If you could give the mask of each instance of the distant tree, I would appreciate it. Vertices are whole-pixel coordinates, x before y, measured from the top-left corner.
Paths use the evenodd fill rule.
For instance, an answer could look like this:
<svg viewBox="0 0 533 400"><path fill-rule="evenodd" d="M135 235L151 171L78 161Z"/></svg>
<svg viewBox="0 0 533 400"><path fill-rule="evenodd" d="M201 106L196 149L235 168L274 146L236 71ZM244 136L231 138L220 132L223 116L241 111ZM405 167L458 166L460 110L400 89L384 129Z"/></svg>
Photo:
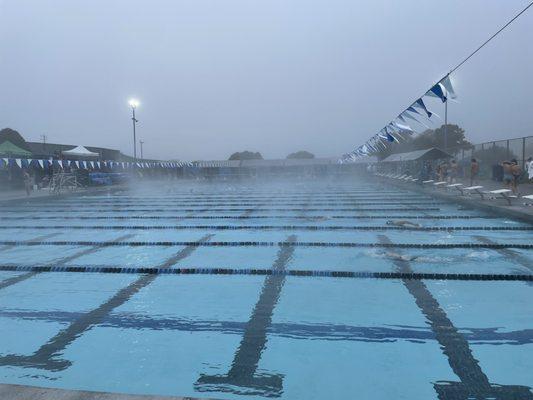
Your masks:
<svg viewBox="0 0 533 400"><path fill-rule="evenodd" d="M305 151L299 151L297 152L291 153L285 158L290 159L314 159L315 157L315 155L309 152Z"/></svg>
<svg viewBox="0 0 533 400"><path fill-rule="evenodd" d="M5 128L1 130L0 131L0 143L3 143L4 141L8 141L17 146L25 150L30 151L30 149L26 143L26 142L19 132L10 128Z"/></svg>
<svg viewBox="0 0 533 400"><path fill-rule="evenodd" d="M262 155L258 152L244 151L240 152L236 152L232 154L229 158L229 160L248 160L263 159Z"/></svg>

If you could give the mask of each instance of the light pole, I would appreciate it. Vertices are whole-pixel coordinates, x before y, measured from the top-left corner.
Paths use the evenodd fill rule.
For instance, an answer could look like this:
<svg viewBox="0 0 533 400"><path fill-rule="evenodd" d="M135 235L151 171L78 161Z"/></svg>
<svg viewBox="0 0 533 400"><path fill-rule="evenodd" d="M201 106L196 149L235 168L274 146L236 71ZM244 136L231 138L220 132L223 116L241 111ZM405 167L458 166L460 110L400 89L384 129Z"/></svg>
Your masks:
<svg viewBox="0 0 533 400"><path fill-rule="evenodd" d="M135 116L135 110L138 106L139 104L138 100L134 99L130 99L132 100L129 100L129 105L131 106L132 110L133 133L134 154L134 160L137 161L136 142L136 124L138 121Z"/></svg>
<svg viewBox="0 0 533 400"><path fill-rule="evenodd" d="M140 145L140 152L141 160L143 160L143 147L144 141L141 140L139 141Z"/></svg>

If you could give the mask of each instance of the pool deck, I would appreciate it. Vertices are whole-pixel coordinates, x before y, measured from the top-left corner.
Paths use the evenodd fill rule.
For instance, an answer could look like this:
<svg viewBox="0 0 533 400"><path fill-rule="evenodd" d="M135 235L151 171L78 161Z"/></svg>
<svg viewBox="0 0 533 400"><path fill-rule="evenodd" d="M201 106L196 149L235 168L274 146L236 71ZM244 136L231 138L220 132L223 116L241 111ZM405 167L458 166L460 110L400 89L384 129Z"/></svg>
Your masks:
<svg viewBox="0 0 533 400"><path fill-rule="evenodd" d="M99 392L78 391L74 390L53 389L29 386L6 384L0 384L0 399L11 400L100 400L200 400L196 398L186 397L178 397L134 395Z"/></svg>
<svg viewBox="0 0 533 400"><path fill-rule="evenodd" d="M83 196L101 193L111 192L124 189L125 185L112 185L110 186L100 186L90 187L72 192L64 192L60 194L52 194L46 189L36 191L32 191L30 196L27 196L25 190L8 190L6 191L0 190L0 203L14 203L25 202L42 201L46 199L52 199L69 197L74 196Z"/></svg>
<svg viewBox="0 0 533 400"><path fill-rule="evenodd" d="M503 198L482 200L479 195L461 195L457 190L449 188L438 188L434 186L423 186L416 183L399 181L391 178L378 177L382 182L393 185L399 188L410 190L426 195L453 202L458 203L466 207L474 208L500 216L504 216L521 220L533 224L533 206L524 206L525 200L519 199L512 199L512 205L509 206ZM505 188L503 184L491 181L484 181L479 184L485 188L482 190L492 190ZM520 186L522 194L529 194L533 193L533 184L526 184Z"/></svg>

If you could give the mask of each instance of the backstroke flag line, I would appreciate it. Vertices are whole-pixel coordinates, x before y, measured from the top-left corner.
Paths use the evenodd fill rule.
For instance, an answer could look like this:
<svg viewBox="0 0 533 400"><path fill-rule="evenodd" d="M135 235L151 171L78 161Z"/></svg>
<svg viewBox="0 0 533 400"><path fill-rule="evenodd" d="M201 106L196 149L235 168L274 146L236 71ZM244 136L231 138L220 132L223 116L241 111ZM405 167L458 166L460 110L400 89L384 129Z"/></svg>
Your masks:
<svg viewBox="0 0 533 400"><path fill-rule="evenodd" d="M407 123L406 118L418 123L427 128L430 128L423 119L431 120L432 116L439 117L436 113L428 109L423 99L425 96L430 97L439 98L444 104L450 99L456 99L457 96L453 86L450 74L448 74L431 87L424 95L419 98L403 111L376 134L363 144L351 152L343 155L339 163L353 162L361 158L378 152L383 149L387 149L387 143L391 143L398 142L415 133L414 129Z"/></svg>

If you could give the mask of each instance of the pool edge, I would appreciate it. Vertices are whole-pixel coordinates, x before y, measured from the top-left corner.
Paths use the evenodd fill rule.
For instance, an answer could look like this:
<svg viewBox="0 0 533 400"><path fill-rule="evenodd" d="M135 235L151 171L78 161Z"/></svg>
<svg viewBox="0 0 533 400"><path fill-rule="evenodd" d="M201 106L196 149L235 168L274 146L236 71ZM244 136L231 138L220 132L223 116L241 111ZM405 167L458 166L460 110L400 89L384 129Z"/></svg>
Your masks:
<svg viewBox="0 0 533 400"><path fill-rule="evenodd" d="M0 384L0 398L12 400L25 400L29 399L36 400L208 400L207 398L199 399L201 398L150 395L138 395L115 393L59 389L45 388L36 386L32 386L11 384Z"/></svg>

